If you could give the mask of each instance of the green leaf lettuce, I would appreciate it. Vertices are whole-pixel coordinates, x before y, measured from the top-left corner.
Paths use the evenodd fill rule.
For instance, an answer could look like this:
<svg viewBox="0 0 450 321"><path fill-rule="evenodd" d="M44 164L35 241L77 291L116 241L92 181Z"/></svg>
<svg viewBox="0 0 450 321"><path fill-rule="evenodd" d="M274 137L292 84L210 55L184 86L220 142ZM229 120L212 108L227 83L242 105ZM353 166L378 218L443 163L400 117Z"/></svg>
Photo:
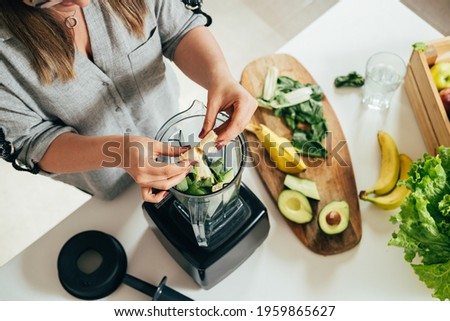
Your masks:
<svg viewBox="0 0 450 321"><path fill-rule="evenodd" d="M391 222L398 224L398 231L393 233L389 245L403 247L406 261L410 262L415 272L428 287L434 289L433 297L443 300L450 298L450 148L439 147L437 156L433 157L427 154L421 159L416 160L412 165L409 174L409 178L405 181L405 185L411 192L402 204L400 212L391 217Z"/></svg>

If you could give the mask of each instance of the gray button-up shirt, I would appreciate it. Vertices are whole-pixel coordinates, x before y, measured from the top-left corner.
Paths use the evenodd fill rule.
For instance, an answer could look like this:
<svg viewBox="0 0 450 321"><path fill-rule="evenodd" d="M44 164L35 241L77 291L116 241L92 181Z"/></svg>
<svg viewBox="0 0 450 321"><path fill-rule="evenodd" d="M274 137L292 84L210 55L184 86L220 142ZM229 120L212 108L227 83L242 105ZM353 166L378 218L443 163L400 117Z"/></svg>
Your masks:
<svg viewBox="0 0 450 321"><path fill-rule="evenodd" d="M76 51L74 66L76 77L73 81L64 83L56 81L51 85L42 85L32 66L27 49L0 23L0 127L3 131L7 141L11 142L18 154L17 161L31 168L36 166L53 140L62 133L69 132L92 136L119 134L139 135L153 137L161 125L178 111L178 87L174 73L164 61L163 56L172 60L177 44L188 31L206 22L205 18L186 9L180 0L148 0L151 15L145 21L145 38L141 39L130 34L119 19L105 9L95 0L83 10L88 28L93 56L93 61ZM133 180L122 168L105 168L81 173L57 174L41 173L70 184L101 198L112 199Z"/></svg>

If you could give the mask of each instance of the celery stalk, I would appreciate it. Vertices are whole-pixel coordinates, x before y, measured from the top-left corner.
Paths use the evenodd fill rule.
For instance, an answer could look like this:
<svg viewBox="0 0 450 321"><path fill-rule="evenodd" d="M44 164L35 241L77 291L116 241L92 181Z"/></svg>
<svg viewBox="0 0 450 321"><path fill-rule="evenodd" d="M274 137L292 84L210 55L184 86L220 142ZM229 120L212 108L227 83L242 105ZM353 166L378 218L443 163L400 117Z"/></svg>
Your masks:
<svg viewBox="0 0 450 321"><path fill-rule="evenodd" d="M304 102L309 100L311 95L313 92L311 88L309 87L303 87L298 89L297 89L285 94L284 95L284 96L287 101L286 103L279 104L278 102L274 101L272 101L269 105L273 108L281 108L293 106Z"/></svg>
<svg viewBox="0 0 450 321"><path fill-rule="evenodd" d="M273 97L275 93L277 82L279 72L277 67L271 66L268 70L265 79L263 91L263 99L267 101L270 101Z"/></svg>

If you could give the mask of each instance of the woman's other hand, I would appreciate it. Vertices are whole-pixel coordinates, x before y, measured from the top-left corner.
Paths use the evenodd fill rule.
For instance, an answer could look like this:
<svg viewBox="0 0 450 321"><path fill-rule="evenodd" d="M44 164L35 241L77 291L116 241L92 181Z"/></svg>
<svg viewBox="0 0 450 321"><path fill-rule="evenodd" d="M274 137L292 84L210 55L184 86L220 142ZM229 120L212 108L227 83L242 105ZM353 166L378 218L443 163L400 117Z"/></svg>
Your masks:
<svg viewBox="0 0 450 321"><path fill-rule="evenodd" d="M146 137L125 135L103 136L83 136L73 133L64 133L57 137L49 147L41 160L38 164L41 169L49 173L66 173L79 172L102 168L120 167L124 169L135 181L141 188L142 196L145 201L156 203L162 200L168 194L167 190L179 183L189 173L191 164L187 161L170 164L158 162L157 158L162 155L177 156L189 148L170 146ZM153 188L161 190L153 194Z"/></svg>
<svg viewBox="0 0 450 321"><path fill-rule="evenodd" d="M214 130L218 135L217 141L219 145L225 145L241 133L245 128L252 116L258 106L256 100L238 83L232 79L225 81L219 78L217 82L211 85L208 91L207 111L202 130L199 136L203 138L209 131L213 129L219 112L226 112L230 117L227 121Z"/></svg>
<svg viewBox="0 0 450 321"><path fill-rule="evenodd" d="M145 201L153 203L158 203L170 192L166 191L180 182L181 182L190 171L191 165L189 161L185 161L169 164L157 161L157 158L162 155L173 156L178 156L189 148L177 147L162 143L149 138L138 136L131 136L124 141L121 167L125 169L129 174L141 188L142 197ZM159 190L156 194L153 189Z"/></svg>

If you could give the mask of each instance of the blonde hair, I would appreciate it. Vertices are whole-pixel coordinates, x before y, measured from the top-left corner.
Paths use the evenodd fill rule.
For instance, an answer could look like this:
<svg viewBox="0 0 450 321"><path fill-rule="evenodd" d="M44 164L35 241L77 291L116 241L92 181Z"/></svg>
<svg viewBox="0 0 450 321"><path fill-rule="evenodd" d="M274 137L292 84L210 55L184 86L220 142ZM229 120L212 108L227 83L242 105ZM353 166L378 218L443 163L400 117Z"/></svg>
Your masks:
<svg viewBox="0 0 450 321"><path fill-rule="evenodd" d="M0 0L0 17L10 32L22 42L29 52L35 69L42 83L49 85L56 80L64 82L74 79L75 75L73 66L75 58L75 48L73 34L70 29L66 28L63 22L59 21L45 9L38 9L27 6L22 1L14 0ZM104 9L109 10L117 16L129 31L132 34L138 37L144 37L144 27L145 19L149 12L149 9L145 0L99 0Z"/></svg>

